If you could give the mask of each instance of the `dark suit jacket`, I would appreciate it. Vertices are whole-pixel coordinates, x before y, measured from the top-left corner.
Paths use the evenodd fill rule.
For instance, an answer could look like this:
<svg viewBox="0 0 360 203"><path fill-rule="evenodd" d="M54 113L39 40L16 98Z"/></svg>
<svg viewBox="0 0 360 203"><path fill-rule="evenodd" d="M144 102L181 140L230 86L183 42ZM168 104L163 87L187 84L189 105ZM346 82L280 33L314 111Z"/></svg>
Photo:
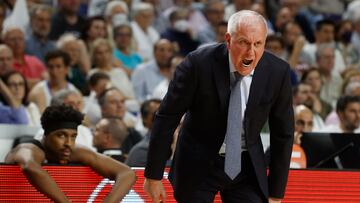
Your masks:
<svg viewBox="0 0 360 203"><path fill-rule="evenodd" d="M208 46L190 53L177 68L173 79L169 85L169 89L155 117L151 138L147 164L144 177L155 179L162 179L164 167L170 152L170 147L173 133L182 115L186 114L178 140L176 152L170 174L170 179L174 188L174 194L177 199L186 199L201 181L212 166L225 137L227 122L227 117L230 92L230 77L228 53L225 43ZM246 144L261 189L265 196L283 198L288 174L288 170L292 148L294 127L289 65L285 62L269 53L265 52L259 62L254 72L244 119L244 125ZM271 161L269 169L269 174L267 177L263 148L259 133L268 118L270 127Z"/></svg>

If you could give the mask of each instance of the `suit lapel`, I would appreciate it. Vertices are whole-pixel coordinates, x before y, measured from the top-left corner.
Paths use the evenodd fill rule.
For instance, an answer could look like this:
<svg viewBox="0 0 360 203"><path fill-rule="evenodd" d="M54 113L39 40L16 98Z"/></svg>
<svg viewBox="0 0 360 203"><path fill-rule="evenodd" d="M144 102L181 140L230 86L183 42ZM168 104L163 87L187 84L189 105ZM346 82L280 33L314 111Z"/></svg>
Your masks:
<svg viewBox="0 0 360 203"><path fill-rule="evenodd" d="M227 108L229 100L230 90L230 78L229 67L228 52L225 44L223 44L219 47L220 51L215 51L216 55L216 59L214 64L212 64L214 74L215 82L221 105L221 109L223 112L227 112Z"/></svg>
<svg viewBox="0 0 360 203"><path fill-rule="evenodd" d="M263 93L264 90L268 82L269 77L270 73L270 69L266 66L268 66L266 59L265 61L266 55L267 53L265 52L255 69L252 81L250 88L250 91L246 109L245 116L246 117L251 117L252 113L252 112L259 102Z"/></svg>

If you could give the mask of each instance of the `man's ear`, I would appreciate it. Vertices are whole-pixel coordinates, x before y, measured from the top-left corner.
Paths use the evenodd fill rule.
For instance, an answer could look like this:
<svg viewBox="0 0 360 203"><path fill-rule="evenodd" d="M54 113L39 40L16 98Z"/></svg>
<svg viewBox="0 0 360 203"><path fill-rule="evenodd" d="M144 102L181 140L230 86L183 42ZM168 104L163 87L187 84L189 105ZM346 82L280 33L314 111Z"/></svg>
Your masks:
<svg viewBox="0 0 360 203"><path fill-rule="evenodd" d="M225 41L228 48L230 47L231 37L230 33L227 32L225 35Z"/></svg>

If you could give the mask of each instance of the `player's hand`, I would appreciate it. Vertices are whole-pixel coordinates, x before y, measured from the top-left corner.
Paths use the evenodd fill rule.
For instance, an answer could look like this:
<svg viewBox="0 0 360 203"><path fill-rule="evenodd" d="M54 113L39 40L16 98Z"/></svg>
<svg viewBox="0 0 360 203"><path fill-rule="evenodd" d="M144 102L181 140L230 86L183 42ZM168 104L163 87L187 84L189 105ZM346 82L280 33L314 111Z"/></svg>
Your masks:
<svg viewBox="0 0 360 203"><path fill-rule="evenodd" d="M267 202L272 203L281 203L281 199L275 198L271 198L271 197L267 200L270 200Z"/></svg>
<svg viewBox="0 0 360 203"><path fill-rule="evenodd" d="M165 202L166 197L166 193L162 183L161 180L157 180L145 178L144 187L144 189L147 195L151 198L154 203Z"/></svg>

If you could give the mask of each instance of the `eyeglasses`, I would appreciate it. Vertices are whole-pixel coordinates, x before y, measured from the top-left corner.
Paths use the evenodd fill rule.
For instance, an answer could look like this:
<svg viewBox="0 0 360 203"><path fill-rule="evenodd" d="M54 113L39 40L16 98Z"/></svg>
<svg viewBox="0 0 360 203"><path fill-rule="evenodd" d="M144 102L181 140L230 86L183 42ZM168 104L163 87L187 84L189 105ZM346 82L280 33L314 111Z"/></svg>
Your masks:
<svg viewBox="0 0 360 203"><path fill-rule="evenodd" d="M14 82L11 82L6 85L9 85L7 86L11 88L18 87L24 87L25 85L25 83L23 82L16 82L18 83Z"/></svg>

